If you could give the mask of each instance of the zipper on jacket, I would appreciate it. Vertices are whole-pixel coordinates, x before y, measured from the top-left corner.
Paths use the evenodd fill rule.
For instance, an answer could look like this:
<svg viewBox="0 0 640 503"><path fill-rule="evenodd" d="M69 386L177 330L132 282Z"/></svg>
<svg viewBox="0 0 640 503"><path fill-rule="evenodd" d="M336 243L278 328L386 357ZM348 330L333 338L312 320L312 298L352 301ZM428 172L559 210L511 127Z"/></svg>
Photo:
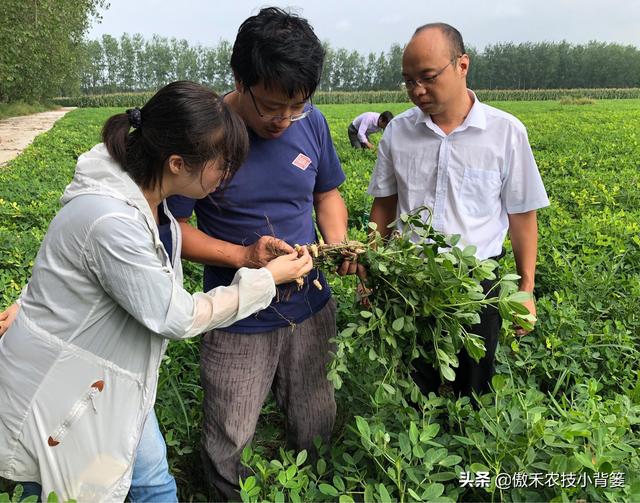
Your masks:
<svg viewBox="0 0 640 503"><path fill-rule="evenodd" d="M47 444L51 447L55 447L62 441L71 427L84 413L90 404L97 415L98 411L95 402L95 396L103 391L104 387L104 380L98 380L91 385L89 390L75 403L70 412L53 434L49 436Z"/></svg>

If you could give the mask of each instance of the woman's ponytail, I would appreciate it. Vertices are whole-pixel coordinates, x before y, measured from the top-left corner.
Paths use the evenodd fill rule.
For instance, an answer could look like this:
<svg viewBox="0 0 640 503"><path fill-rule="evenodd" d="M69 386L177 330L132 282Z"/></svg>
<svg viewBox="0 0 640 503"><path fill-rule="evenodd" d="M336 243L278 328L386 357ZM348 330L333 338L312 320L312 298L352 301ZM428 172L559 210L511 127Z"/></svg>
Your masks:
<svg viewBox="0 0 640 503"><path fill-rule="evenodd" d="M125 166L127 162L127 148L129 141L129 132L131 125L128 113L120 113L109 118L102 129L102 140L106 147L111 157L121 166Z"/></svg>
<svg viewBox="0 0 640 503"><path fill-rule="evenodd" d="M191 172L201 172L210 160L221 159L224 182L229 181L247 155L249 143L246 125L213 91L201 85L187 81L177 81L163 87L141 108L133 108L109 118L103 127L102 138L110 155L141 188L153 188L162 183L165 161L172 155L180 155Z"/></svg>

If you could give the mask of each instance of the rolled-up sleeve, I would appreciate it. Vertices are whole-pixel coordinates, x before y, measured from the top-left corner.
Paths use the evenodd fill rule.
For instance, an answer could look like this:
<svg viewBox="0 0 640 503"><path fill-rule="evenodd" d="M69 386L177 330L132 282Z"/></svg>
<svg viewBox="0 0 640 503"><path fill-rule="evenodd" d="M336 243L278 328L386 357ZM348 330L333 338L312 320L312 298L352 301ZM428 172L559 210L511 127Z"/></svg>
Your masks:
<svg viewBox="0 0 640 503"><path fill-rule="evenodd" d="M166 338L177 339L192 337L213 328L227 326L268 306L276 292L272 274L266 269L240 269L229 286L216 288L208 292L189 294L176 279L171 268L163 264L155 248L162 243L155 244L146 224L128 215L109 215L100 219L94 223L84 248L85 263L107 294L141 324L150 330Z"/></svg>
<svg viewBox="0 0 640 503"><path fill-rule="evenodd" d="M390 146L393 127L390 123L383 135L378 147L378 152L377 159L367 191L371 196L378 197L385 197L397 194L397 184L394 166Z"/></svg>
<svg viewBox="0 0 640 503"><path fill-rule="evenodd" d="M506 171L502 186L501 196L508 214L522 213L542 208L549 205L547 194L527 137L526 130L517 129L513 133L506 157Z"/></svg>

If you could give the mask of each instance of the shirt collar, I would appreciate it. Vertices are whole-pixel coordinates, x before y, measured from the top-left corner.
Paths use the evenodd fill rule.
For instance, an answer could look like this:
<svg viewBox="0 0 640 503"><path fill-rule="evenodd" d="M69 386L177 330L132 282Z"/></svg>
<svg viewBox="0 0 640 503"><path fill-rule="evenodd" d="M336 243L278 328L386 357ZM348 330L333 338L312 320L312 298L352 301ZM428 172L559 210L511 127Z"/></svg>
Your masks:
<svg viewBox="0 0 640 503"><path fill-rule="evenodd" d="M461 125L456 129L463 129L467 127L475 127L481 129L486 129L486 116L485 111L482 105L473 91L467 88L468 95L473 99L473 104L467 116Z"/></svg>
<svg viewBox="0 0 640 503"><path fill-rule="evenodd" d="M463 123L454 130L454 132L461 131L470 127L474 127L480 129L486 129L486 115L482 105L473 91L467 88L468 95L472 98L473 102L472 106ZM435 132L441 131L439 127L434 123L430 115L423 112L418 109L415 124L425 123L428 127Z"/></svg>

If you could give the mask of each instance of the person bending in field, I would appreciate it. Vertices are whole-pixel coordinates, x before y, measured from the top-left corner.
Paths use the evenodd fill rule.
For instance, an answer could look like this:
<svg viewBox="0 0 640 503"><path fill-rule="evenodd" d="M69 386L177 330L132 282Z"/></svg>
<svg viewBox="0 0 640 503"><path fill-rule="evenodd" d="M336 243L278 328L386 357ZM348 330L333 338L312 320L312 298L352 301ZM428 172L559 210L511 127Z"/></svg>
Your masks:
<svg viewBox="0 0 640 503"><path fill-rule="evenodd" d="M465 84L470 62L459 31L447 24L435 23L418 28L403 52L402 74L409 97L416 106L398 116L389 124L379 144L377 161L368 190L374 199L370 218L384 236L389 234L388 226L397 216L426 205L433 210L432 224L434 229L449 235L461 235L460 246L474 245L478 259L502 257L505 235L509 232L522 291L533 292L537 251L537 209L547 206L549 202L529 144L525 127L515 117L480 102ZM468 330L483 337L486 355L477 363L462 350L453 389L463 395L487 392L494 369L494 357L502 321L496 308L488 308L481 312L481 322ZM438 371L419 358L413 361L415 381L425 395L438 389L440 382ZM491 280L482 283L486 294L498 295ZM525 305L535 316L535 304L532 295Z"/></svg>
<svg viewBox="0 0 640 503"><path fill-rule="evenodd" d="M385 111L381 113L367 112L361 114L355 118L348 128L348 136L352 147L357 148L362 148L373 149L374 147L370 140L370 135L378 132L384 130L393 117L393 114L389 111Z"/></svg>
<svg viewBox="0 0 640 503"><path fill-rule="evenodd" d="M168 469L165 445L153 410L159 366L169 340L193 337L211 329L228 325L268 306L276 292L275 285L290 281L311 270L312 262L307 250L262 262L260 269L240 268L229 284L190 295L182 286L180 229L162 199L174 193L200 199L230 181L246 156L248 144L246 129L240 118L214 92L191 82L175 82L163 88L142 108L115 115L104 124L103 142L78 158L75 176L62 195L63 206L50 225L33 266L32 277L17 304L0 317L0 423L0 476L27 483L29 490L42 494L43 501L52 490L64 501L123 501L129 492L130 501L177 501L175 482Z"/></svg>
<svg viewBox="0 0 640 503"><path fill-rule="evenodd" d="M322 45L306 20L277 8L265 8L241 23L232 51L231 62L236 88L224 97L225 103L242 117L249 131L249 154L237 176L227 185L224 196L201 199L170 198L169 205L184 229L183 256L204 264L204 289L228 284L239 267L263 265L280 253L291 253L294 245L315 242L314 210L318 229L327 243L343 242L347 235L347 208L337 188L345 179L326 121L310 100L320 80L324 56ZM332 345L329 340L336 335L335 315L336 307L324 277L319 271L311 272L299 289L282 288L278 300L255 315L224 328L207 332L200 347L201 382L204 389L202 445L205 475L223 498L239 499L240 454L253 437L261 408L271 389L285 415L288 447L314 454L314 436L329 442L336 414L333 386L326 376ZM341 273L355 272L355 264L343 263ZM195 210L197 228L190 226L188 220ZM323 289L313 285L317 278Z"/></svg>

